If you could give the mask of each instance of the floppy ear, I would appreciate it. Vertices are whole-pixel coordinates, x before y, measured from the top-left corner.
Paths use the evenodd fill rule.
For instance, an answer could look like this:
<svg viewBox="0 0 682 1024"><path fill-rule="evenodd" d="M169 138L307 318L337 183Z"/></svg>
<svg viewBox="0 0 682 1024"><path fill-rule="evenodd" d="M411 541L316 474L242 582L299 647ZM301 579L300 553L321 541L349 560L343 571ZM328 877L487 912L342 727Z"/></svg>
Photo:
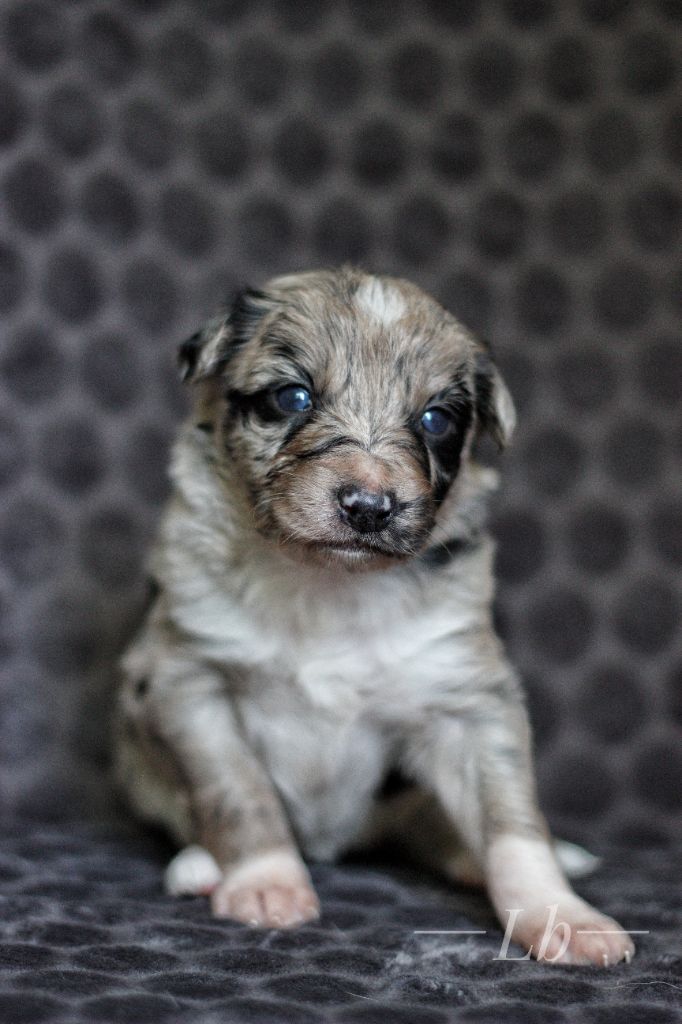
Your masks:
<svg viewBox="0 0 682 1024"><path fill-rule="evenodd" d="M238 292L227 310L208 321L206 325L179 346L177 358L182 380L192 383L218 376L224 369L234 354L248 342L255 332L260 321L271 306L270 299L262 292L247 288Z"/></svg>
<svg viewBox="0 0 682 1024"><path fill-rule="evenodd" d="M480 349L476 354L475 376L476 406L479 428L489 432L501 450L510 442L516 423L516 412L511 395L488 351Z"/></svg>

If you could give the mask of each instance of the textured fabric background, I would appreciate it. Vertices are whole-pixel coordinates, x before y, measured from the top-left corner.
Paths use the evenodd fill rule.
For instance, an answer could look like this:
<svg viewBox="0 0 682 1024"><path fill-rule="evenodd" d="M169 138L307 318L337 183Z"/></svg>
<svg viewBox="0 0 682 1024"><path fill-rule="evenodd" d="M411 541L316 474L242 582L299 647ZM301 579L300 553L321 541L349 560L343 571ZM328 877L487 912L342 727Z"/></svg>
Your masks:
<svg viewBox="0 0 682 1024"><path fill-rule="evenodd" d="M354 260L371 269L410 276L492 341L519 406L521 429L504 465L504 489L497 508L501 630L528 684L536 726L542 803L563 834L586 838L663 837L677 829L682 805L681 475L682 281L679 259L682 222L682 4L677 0L305 0L69 1L3 0L0 4L0 402L0 658L0 795L7 808L45 817L109 806L102 785L113 660L144 602L143 561L166 489L166 451L185 401L174 378L174 349L237 284L259 282L272 273Z"/></svg>
<svg viewBox="0 0 682 1024"><path fill-rule="evenodd" d="M177 901L158 892L162 851L149 836L76 824L67 831L62 824L37 827L29 839L24 828L2 830L0 877L4 894L0 918L0 1019L7 1024L393 1024L679 1024L681 959L677 944L682 926L682 890L676 883L680 849L635 851L626 858L613 858L598 875L579 884L580 893L622 919L627 928L648 933L635 936L639 950L631 966L605 970L496 961L503 936L483 898L383 864L314 865L313 878L324 907L321 921L294 931L267 932L209 918L204 899ZM453 928L478 931L476 935L420 934L416 932ZM521 956L520 948L510 947L509 957Z"/></svg>

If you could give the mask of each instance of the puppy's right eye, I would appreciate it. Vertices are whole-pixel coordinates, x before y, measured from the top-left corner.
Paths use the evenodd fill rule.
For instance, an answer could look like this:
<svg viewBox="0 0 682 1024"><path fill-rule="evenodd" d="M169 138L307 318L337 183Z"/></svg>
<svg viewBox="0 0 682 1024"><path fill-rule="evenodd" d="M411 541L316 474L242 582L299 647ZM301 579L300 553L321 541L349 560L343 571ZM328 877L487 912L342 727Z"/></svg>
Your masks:
<svg viewBox="0 0 682 1024"><path fill-rule="evenodd" d="M312 401L310 393L307 389L299 385L289 385L279 389L275 396L277 404L282 411L289 413L304 412L308 410L312 407Z"/></svg>
<svg viewBox="0 0 682 1024"><path fill-rule="evenodd" d="M423 414L420 421L423 428L427 433L438 436L445 434L451 426L452 422L450 417L447 412L434 406L426 410Z"/></svg>

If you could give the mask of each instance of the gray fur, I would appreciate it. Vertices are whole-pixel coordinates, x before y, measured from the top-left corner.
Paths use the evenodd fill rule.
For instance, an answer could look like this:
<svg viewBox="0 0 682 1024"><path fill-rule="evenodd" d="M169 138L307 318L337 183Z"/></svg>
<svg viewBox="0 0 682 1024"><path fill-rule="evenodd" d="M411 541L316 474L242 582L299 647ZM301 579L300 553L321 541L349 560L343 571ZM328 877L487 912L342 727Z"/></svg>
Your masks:
<svg viewBox="0 0 682 1024"><path fill-rule="evenodd" d="M514 405L483 347L452 317L412 285L348 270L277 279L241 303L249 317L219 317L186 352L185 371L193 382L196 410L179 435L172 461L173 492L150 565L160 590L151 614L125 658L118 733L119 777L138 812L167 826L180 844L198 843L210 852L224 875L274 849L326 859L397 832L423 858L423 815L437 821L427 858L454 876L462 848L492 885L488 853L496 837L521 836L549 849L535 794L528 722L519 683L492 628L493 546L485 531L485 508L497 476L473 463L470 453L477 432L486 427L504 444L514 427ZM395 492L401 509L389 531L359 541L339 519L333 496L340 485L359 481ZM420 412L449 387L448 401L467 405L459 461L435 453L414 434ZM300 381L303 375L315 392L316 412L304 422L271 415L273 386ZM400 768L416 785L396 798L380 799L381 783L391 768Z"/></svg>

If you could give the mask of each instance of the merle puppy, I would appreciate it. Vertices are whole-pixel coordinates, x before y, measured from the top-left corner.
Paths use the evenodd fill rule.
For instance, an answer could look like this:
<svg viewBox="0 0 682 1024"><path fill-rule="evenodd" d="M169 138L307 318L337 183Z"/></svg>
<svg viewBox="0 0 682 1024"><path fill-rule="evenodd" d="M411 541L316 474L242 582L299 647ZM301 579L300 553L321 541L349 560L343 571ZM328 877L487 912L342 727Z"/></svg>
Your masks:
<svg viewBox="0 0 682 1024"><path fill-rule="evenodd" d="M172 460L173 491L151 562L159 592L141 632L125 657L117 743L119 776L137 812L167 827L183 849L167 868L167 886L175 893L209 893L214 914L265 927L288 927L317 917L319 906L303 857L327 860L388 835L454 880L483 881L503 923L514 909L513 938L537 956L575 963L614 964L633 955L628 934L575 895L562 872L536 802L528 721L521 690L491 623L493 545L485 530L485 507L497 477L471 460L472 443L485 430L504 446L516 422L512 400L485 347L433 300L407 282L346 269L276 278L261 291L247 291L180 349L181 366L194 392L193 414L180 433ZM390 797L383 783L396 770L410 783ZM565 925L542 942L550 910Z"/></svg>

